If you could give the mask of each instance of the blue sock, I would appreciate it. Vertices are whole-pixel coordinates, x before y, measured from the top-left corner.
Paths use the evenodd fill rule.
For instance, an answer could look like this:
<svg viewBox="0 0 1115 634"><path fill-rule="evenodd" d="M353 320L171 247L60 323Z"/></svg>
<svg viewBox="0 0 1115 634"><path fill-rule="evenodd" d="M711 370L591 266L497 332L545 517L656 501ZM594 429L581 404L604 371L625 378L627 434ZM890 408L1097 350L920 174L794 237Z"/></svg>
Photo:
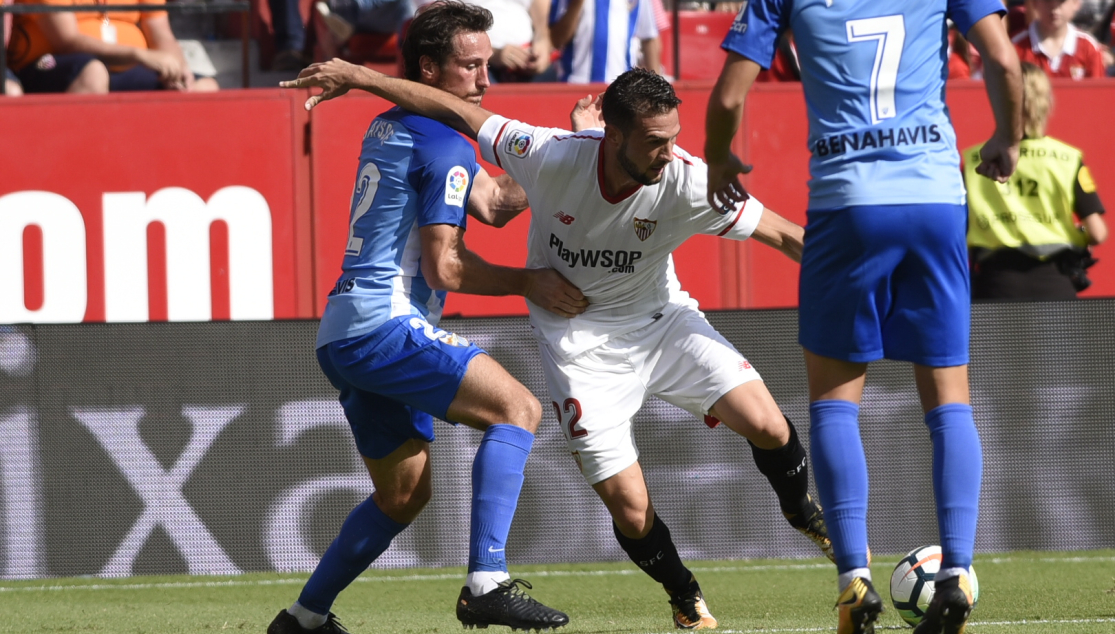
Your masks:
<svg viewBox="0 0 1115 634"><path fill-rule="evenodd" d="M933 446L933 482L936 500L940 539L943 553L941 568L961 567L966 568L971 565L975 538L982 467L982 452L970 405L964 404L946 404L931 410L924 418L930 433Z"/></svg>
<svg viewBox="0 0 1115 634"><path fill-rule="evenodd" d="M835 554L838 572L843 573L854 569L867 567L867 532L866 517L868 497L868 480L866 460L860 437L858 419L859 405L843 400L820 400L810 404L811 454L815 480L824 510L824 517Z"/></svg>
<svg viewBox="0 0 1115 634"><path fill-rule="evenodd" d="M352 511L344 522L340 532L326 551L317 567L304 587L298 601L303 607L319 614L327 614L339 593L368 568L373 561L388 548L393 538L407 527L387 517L369 497Z"/></svg>
<svg viewBox="0 0 1115 634"><path fill-rule="evenodd" d="M481 441L473 463L471 526L468 572L487 571L507 571L505 546L523 482L525 465L535 436L525 429L508 424L498 424L489 426Z"/></svg>

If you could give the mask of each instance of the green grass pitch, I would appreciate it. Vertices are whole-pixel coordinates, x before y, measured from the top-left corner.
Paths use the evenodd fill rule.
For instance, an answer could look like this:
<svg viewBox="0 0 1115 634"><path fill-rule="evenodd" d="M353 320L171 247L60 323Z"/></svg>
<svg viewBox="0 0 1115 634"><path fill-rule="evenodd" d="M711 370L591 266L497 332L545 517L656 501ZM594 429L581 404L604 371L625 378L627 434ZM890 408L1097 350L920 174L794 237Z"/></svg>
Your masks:
<svg viewBox="0 0 1115 634"><path fill-rule="evenodd" d="M0 582L0 634L77 633L162 634L225 632L263 632L276 613L295 599L306 575L249 574L235 577L140 577L108 580L90 578ZM1072 553L1020 552L978 556L975 563L981 586L981 599L973 614L968 634L1115 634L1115 550ZM748 561L690 562L703 588L711 610L725 633L823 632L835 630L835 569L824 560L754 560ZM534 583L533 596L570 614L572 623L560 632L666 634L674 631L663 591L629 563L516 566L512 572ZM333 609L354 634L377 632L463 632L452 611L464 576L461 569L369 571L341 595ZM889 575L898 556L876 556L873 574L889 608ZM880 631L909 631L891 607L881 617ZM508 632L507 628L490 628L491 633Z"/></svg>

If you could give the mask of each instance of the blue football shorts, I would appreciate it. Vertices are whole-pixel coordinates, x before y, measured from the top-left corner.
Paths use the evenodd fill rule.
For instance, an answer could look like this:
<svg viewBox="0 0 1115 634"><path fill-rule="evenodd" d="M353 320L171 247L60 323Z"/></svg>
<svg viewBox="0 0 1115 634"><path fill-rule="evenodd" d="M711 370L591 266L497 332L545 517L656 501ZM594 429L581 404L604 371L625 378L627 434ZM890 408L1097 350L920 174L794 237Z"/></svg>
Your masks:
<svg viewBox="0 0 1115 634"><path fill-rule="evenodd" d="M915 205L869 205L808 212L799 290L799 343L809 351L822 356L853 362L866 362L884 358L943 368L969 363L970 287L966 241L968 213L966 205L919 204Z"/></svg>
<svg viewBox="0 0 1115 634"><path fill-rule="evenodd" d="M384 458L410 439L434 441L433 416L445 419L449 406L455 397L471 359L484 351L454 334L437 329L417 315L394 318L370 333L325 344L317 350L318 361L327 378L340 392L340 400L361 455L370 459Z"/></svg>

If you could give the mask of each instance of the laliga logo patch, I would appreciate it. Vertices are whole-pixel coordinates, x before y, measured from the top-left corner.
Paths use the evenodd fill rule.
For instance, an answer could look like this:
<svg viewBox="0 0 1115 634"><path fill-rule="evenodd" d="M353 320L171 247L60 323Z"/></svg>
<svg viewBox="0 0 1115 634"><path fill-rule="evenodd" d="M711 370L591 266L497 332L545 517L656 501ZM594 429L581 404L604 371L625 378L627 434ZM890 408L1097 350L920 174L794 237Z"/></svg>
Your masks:
<svg viewBox="0 0 1115 634"><path fill-rule="evenodd" d="M656 230L657 221L644 219L634 218L634 230L636 235L640 241L645 241Z"/></svg>
<svg viewBox="0 0 1115 634"><path fill-rule="evenodd" d="M511 154L519 158L524 158L533 142L532 136L524 132L515 129L510 135L507 141L506 151Z"/></svg>
<svg viewBox="0 0 1115 634"><path fill-rule="evenodd" d="M448 205L464 207L465 197L469 181L469 173L461 166L455 166L447 173L444 203Z"/></svg>

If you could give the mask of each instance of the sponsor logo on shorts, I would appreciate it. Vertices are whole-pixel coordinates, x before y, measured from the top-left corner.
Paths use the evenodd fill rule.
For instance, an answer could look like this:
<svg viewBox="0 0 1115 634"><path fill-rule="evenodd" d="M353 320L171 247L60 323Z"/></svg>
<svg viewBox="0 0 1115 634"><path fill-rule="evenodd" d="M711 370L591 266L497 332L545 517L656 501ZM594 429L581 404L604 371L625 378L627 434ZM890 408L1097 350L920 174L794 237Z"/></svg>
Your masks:
<svg viewBox="0 0 1115 634"><path fill-rule="evenodd" d="M650 237L656 229L657 221L644 219L635 218L633 222L634 226L634 230L636 235L640 241L644 241Z"/></svg>
<svg viewBox="0 0 1115 634"><path fill-rule="evenodd" d="M506 144L506 152L519 158L524 158L533 143L533 137L528 133L518 130L513 130L509 135Z"/></svg>
<svg viewBox="0 0 1115 634"><path fill-rule="evenodd" d="M470 344L464 337L436 328L420 317L414 317L410 319L409 324L412 328L422 331L425 336L431 340L439 341L445 344L460 347L468 347Z"/></svg>
<svg viewBox="0 0 1115 634"><path fill-rule="evenodd" d="M635 264L643 255L641 251L618 250L606 249L602 250L571 249L565 248L563 241L551 233L549 244L551 248L555 250L559 258L563 260L572 268L580 266L591 268L610 268L611 272L626 273L633 273L635 269Z"/></svg>
<svg viewBox="0 0 1115 634"><path fill-rule="evenodd" d="M751 370L753 366L745 359L738 362L738 367L739 371Z"/></svg>
<svg viewBox="0 0 1115 634"><path fill-rule="evenodd" d="M553 217L557 219L561 222L566 225L571 225L575 221L575 217L569 215L562 211L558 211Z"/></svg>
<svg viewBox="0 0 1115 634"><path fill-rule="evenodd" d="M445 204L460 207L464 207L465 199L469 181L469 173L461 166L455 166L449 170L446 179L445 196L444 200Z"/></svg>

